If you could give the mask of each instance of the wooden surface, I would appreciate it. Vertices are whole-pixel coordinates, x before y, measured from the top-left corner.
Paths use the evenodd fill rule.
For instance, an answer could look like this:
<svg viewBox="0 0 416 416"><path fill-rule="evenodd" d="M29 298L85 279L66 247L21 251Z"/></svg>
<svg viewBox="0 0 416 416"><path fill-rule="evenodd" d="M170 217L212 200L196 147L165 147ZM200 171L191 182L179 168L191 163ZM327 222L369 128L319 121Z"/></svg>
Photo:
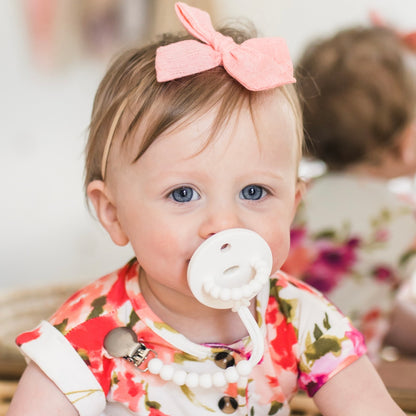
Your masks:
<svg viewBox="0 0 416 416"><path fill-rule="evenodd" d="M396 402L406 411L416 414L416 357L401 357L399 360L391 362L383 361L379 366L378 370L383 380Z"/></svg>
<svg viewBox="0 0 416 416"><path fill-rule="evenodd" d="M0 379L0 416L5 416L6 412L8 408L12 397L17 386L17 381L1 381Z"/></svg>
<svg viewBox="0 0 416 416"><path fill-rule="evenodd" d="M393 398L406 413L408 416L416 416L416 357L401 357L399 360L392 362L383 361L379 367L378 370L382 378ZM25 367L25 362L16 349L11 350L7 349L0 349L0 416L4 416L13 393L17 385L17 381ZM319 412L313 401L303 393L300 393L291 401L292 415L314 416L318 416Z"/></svg>

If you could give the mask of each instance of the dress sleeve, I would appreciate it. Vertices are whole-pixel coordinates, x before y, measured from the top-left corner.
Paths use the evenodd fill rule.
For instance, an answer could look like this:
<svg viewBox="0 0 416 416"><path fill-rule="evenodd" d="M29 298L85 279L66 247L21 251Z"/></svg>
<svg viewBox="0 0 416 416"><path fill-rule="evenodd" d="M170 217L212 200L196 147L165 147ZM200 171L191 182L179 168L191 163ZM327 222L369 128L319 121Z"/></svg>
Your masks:
<svg viewBox="0 0 416 416"><path fill-rule="evenodd" d="M299 380L299 387L304 390L312 397L330 378L365 354L366 350L362 334L352 326L350 320L346 317L320 293L302 282L294 281L279 293L293 306L290 319L297 330L298 336Z"/></svg>
<svg viewBox="0 0 416 416"><path fill-rule="evenodd" d="M27 360L30 360L37 364L40 368L56 385L65 395L78 411L81 416L99 416L104 409L106 405L105 395L100 385L86 364L64 335L48 322L44 321L37 328L32 331L21 334L17 337L16 342Z"/></svg>

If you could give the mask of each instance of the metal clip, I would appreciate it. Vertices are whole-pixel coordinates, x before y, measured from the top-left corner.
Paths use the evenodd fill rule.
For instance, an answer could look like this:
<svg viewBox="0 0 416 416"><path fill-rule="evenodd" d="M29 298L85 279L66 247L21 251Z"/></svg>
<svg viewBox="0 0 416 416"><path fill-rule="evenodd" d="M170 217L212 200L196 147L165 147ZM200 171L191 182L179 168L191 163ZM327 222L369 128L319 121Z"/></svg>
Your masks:
<svg viewBox="0 0 416 416"><path fill-rule="evenodd" d="M156 358L157 356L157 352L152 349L146 347L143 343L139 342L139 344L136 349L131 355L124 356L123 358L124 358L130 362L131 362L137 367L139 371L144 372L148 371L148 368L143 369L139 368L142 363L146 360L149 354L149 353L153 353Z"/></svg>
<svg viewBox="0 0 416 416"><path fill-rule="evenodd" d="M153 349L147 348L145 344L137 340L137 336L133 330L127 327L119 327L110 331L106 336L104 340L104 347L112 357L123 358L134 364L141 372L146 372L149 368L141 369L139 367L147 358L150 352L152 352L156 358L157 354Z"/></svg>

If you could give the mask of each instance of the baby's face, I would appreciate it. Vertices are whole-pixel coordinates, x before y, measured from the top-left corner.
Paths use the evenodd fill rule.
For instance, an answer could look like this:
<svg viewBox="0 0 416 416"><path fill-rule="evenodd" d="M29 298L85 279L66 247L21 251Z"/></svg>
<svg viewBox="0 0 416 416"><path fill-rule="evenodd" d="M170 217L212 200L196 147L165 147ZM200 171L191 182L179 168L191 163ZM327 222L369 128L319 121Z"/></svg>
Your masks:
<svg viewBox="0 0 416 416"><path fill-rule="evenodd" d="M204 148L215 114L215 110L205 114L185 126L166 133L155 141L137 162L120 164L110 184L119 222L123 232L130 242L147 279L151 281L159 299L165 296L192 296L187 284L186 275L189 260L196 249L203 241L221 230L232 228L247 228L260 234L270 246L274 257L273 270L279 268L287 256L289 244L289 229L300 195L297 186L297 160L298 150L295 121L292 109L283 96L270 97L255 111L256 122L254 126L249 110L244 107L239 115L235 114L215 139Z"/></svg>

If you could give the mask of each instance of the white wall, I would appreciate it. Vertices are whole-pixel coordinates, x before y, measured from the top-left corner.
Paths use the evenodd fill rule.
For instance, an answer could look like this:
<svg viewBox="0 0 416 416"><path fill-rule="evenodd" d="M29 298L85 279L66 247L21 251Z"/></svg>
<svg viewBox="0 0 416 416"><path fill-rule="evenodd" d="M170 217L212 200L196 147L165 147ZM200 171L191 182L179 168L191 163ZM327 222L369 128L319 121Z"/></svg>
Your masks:
<svg viewBox="0 0 416 416"><path fill-rule="evenodd" d="M40 72L33 67L21 7L22 1L4 0L0 2L1 49L0 104L0 175L1 179L0 226L0 291L13 287L40 285L50 282L64 282L92 279L120 265L132 255L130 248L119 248L112 243L86 209L82 187L83 148L94 93L105 68L105 63L83 61L59 71ZM287 39L292 56L296 59L305 44L313 37L331 32L342 26L367 22L368 10L373 7L393 23L406 30L416 29L416 0L410 0L265 0L217 0L222 18L247 16L256 24L264 36L282 36Z"/></svg>

